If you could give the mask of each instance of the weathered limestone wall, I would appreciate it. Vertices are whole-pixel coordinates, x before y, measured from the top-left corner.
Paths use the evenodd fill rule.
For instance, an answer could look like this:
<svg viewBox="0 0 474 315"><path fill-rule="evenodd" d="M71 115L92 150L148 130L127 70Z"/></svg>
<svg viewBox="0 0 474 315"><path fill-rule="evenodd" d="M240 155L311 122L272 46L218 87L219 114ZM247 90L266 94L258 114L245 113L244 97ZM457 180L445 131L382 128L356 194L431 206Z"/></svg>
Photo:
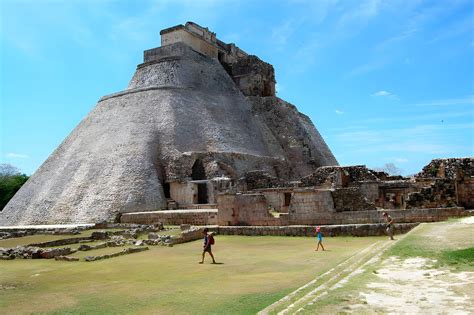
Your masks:
<svg viewBox="0 0 474 315"><path fill-rule="evenodd" d="M218 208L218 225L277 225L281 224L280 219L275 217L269 213L268 204L263 194L222 194L217 196Z"/></svg>
<svg viewBox="0 0 474 315"><path fill-rule="evenodd" d="M236 84L245 96L257 96L262 97L271 96L275 96L275 75L273 66L261 60L256 56L251 55L249 56L245 56L237 59L234 63L225 65L226 68Z"/></svg>
<svg viewBox="0 0 474 315"><path fill-rule="evenodd" d="M289 206L291 202L292 190L290 189L269 189L267 190L259 190L258 192L263 194L267 201L269 206L271 206L275 211L283 213L287 213L289 210Z"/></svg>
<svg viewBox="0 0 474 315"><path fill-rule="evenodd" d="M179 225L183 224L200 225L213 225L217 224L217 209L197 209L195 210L180 210L158 211L141 212L131 213L126 213L121 216L120 222L123 223L150 224L154 224L161 223L165 225Z"/></svg>
<svg viewBox="0 0 474 315"><path fill-rule="evenodd" d="M183 183L179 182L171 182L170 185L170 193L171 199L172 199L178 203L178 205L184 205L193 204L194 202L194 195L198 193L194 191L194 185L188 182Z"/></svg>
<svg viewBox="0 0 474 315"><path fill-rule="evenodd" d="M467 208L474 208L474 158L449 158L445 159L435 159L423 168L421 172L416 175L416 182L425 185L418 194L413 194L410 198L409 207L415 207L419 205L424 206L429 206L438 200L440 205L456 203Z"/></svg>
<svg viewBox="0 0 474 315"><path fill-rule="evenodd" d="M368 210L372 210L376 209L374 202L369 202L368 200L361 191L360 187L348 187L346 188L337 188L331 191L334 203L334 207L337 212L346 211Z"/></svg>
<svg viewBox="0 0 474 315"><path fill-rule="evenodd" d="M220 226L216 228L210 228L211 231L215 231L220 235L234 235L257 236L298 236L315 237L315 226L300 225L298 226L224 226ZM351 224L347 225L341 225L321 226L321 231L325 237L338 236L381 236L386 235L386 228L385 224ZM394 234L402 234L406 233L418 225L420 223L403 223L401 224L394 224Z"/></svg>
<svg viewBox="0 0 474 315"><path fill-rule="evenodd" d="M373 182L367 181L369 182L361 182L358 186L360 190L360 193L365 197L368 202L375 201L379 199L379 187L380 183L375 181Z"/></svg>
<svg viewBox="0 0 474 315"><path fill-rule="evenodd" d="M269 204L264 193L242 194L220 194L217 199L218 215L218 224L222 226L234 225L239 226L245 225L252 226L296 225L301 224L315 225L324 224L355 224L378 223L383 222L382 212L388 211L396 222L410 223L415 222L432 222L445 220L451 216L456 217L468 214L462 207L400 210L361 210L336 212L332 196L333 191L327 190L301 189L293 191L288 213L281 213L275 218L269 211Z"/></svg>
<svg viewBox="0 0 474 315"><path fill-rule="evenodd" d="M474 158L449 158L445 159L436 159L432 160L429 164L424 167L421 172L416 175L417 178L442 178L457 179L465 177L469 177L474 176Z"/></svg>
<svg viewBox="0 0 474 315"><path fill-rule="evenodd" d="M292 180L297 180L314 172L321 166L338 165L337 161L322 137L314 126L309 117L299 112L295 106L277 97L246 97L251 103L254 116L263 122L264 126L263 133L273 140L272 145L279 147L285 153L285 158L290 164L290 168L286 170ZM285 178L284 174L278 174L280 178Z"/></svg>
<svg viewBox="0 0 474 315"><path fill-rule="evenodd" d="M474 209L474 177L466 177L461 180L456 182L456 187L458 202L459 205L464 207L468 209Z"/></svg>
<svg viewBox="0 0 474 315"><path fill-rule="evenodd" d="M420 209L375 210L339 212L327 217L322 216L318 219L315 219L313 224L354 224L377 223L383 223L383 212L388 212L395 222L402 223L429 222L435 222L447 220L450 217L459 217L468 215L464 208L458 207L454 207L452 208L442 208Z"/></svg>
<svg viewBox="0 0 474 315"><path fill-rule="evenodd" d="M313 224L315 216L329 216L335 211L333 199L330 190L299 189L293 191L288 216L289 224Z"/></svg>
<svg viewBox="0 0 474 315"><path fill-rule="evenodd" d="M456 193L455 180L444 178L437 178L433 179L419 179L417 184L421 186L420 190L409 194L407 199L406 206L408 208L423 208L446 207L451 207L456 206ZM428 180L428 185L424 182Z"/></svg>
<svg viewBox="0 0 474 315"><path fill-rule="evenodd" d="M239 191L251 191L255 190L282 187L288 186L288 183L280 178L273 176L267 172L260 170L254 170L245 173L242 177L238 179L237 187Z"/></svg>
<svg viewBox="0 0 474 315"><path fill-rule="evenodd" d="M348 187L351 183L370 182L378 181L374 171L369 170L365 165L356 165L354 166L323 166L318 168L312 173L301 179L302 185L304 187L308 187L312 186L317 187Z"/></svg>
<svg viewBox="0 0 474 315"><path fill-rule="evenodd" d="M204 30L204 31L187 23L186 26L180 27L181 26L176 27L171 31L164 30L160 32L161 36L161 46L165 46L181 42L186 44L191 47L195 50L201 53L213 58L217 58L218 54L218 47L217 49L215 34Z"/></svg>

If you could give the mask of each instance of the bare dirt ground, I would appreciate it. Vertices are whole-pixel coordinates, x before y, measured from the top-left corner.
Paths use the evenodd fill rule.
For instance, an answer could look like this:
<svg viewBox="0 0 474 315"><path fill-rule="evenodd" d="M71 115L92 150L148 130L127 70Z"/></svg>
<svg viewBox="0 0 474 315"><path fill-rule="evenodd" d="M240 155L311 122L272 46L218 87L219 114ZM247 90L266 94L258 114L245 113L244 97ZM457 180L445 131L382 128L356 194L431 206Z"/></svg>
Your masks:
<svg viewBox="0 0 474 315"><path fill-rule="evenodd" d="M370 308L381 310L385 313L394 314L407 313L418 314L422 313L437 314L474 314L474 272L451 272L447 269L437 269L433 267L436 261L423 258L411 258L402 260L396 257L391 257L382 263L377 275L379 279L368 284L366 289L359 294L365 304L357 304L350 307L354 311Z"/></svg>

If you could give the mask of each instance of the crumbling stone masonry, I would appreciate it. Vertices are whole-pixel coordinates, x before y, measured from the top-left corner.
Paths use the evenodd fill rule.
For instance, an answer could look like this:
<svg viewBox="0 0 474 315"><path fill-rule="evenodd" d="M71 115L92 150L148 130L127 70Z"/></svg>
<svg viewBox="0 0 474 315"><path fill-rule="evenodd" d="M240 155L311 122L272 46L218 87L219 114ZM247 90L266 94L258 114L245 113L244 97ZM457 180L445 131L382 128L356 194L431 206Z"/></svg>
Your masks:
<svg viewBox="0 0 474 315"><path fill-rule="evenodd" d="M363 166L350 166L346 167L336 166L318 168L315 172L303 178L298 182L281 182L267 174L254 172L241 180L246 184L237 186L244 189L240 193L230 192L217 196L218 216L218 224L222 226L257 225L267 226L309 224L375 223L381 221L381 211L389 211L398 222L428 222L446 219L450 216L459 216L466 215L464 209L458 206L472 207L473 189L473 158L455 159L434 160L419 174L414 178L394 177L382 172L374 172ZM248 192L244 188L252 188Z"/></svg>

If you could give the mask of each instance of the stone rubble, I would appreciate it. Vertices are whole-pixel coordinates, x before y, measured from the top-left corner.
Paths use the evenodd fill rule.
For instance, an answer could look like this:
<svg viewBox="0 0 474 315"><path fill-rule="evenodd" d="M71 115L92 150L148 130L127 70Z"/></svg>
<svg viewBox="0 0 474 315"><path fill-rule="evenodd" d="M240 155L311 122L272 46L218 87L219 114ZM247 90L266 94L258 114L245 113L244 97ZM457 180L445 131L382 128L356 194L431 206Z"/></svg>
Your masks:
<svg viewBox="0 0 474 315"><path fill-rule="evenodd" d="M51 259L57 256L62 256L71 254L76 251L69 248L43 248L27 246L18 246L11 248L0 248L0 256L3 259L13 259L17 258L26 259Z"/></svg>
<svg viewBox="0 0 474 315"><path fill-rule="evenodd" d="M128 248L116 253L102 255L96 256L87 256L83 259L87 262L90 262L100 260L112 258L133 253L137 253L143 251L145 251L149 249L148 247L137 247L135 248Z"/></svg>

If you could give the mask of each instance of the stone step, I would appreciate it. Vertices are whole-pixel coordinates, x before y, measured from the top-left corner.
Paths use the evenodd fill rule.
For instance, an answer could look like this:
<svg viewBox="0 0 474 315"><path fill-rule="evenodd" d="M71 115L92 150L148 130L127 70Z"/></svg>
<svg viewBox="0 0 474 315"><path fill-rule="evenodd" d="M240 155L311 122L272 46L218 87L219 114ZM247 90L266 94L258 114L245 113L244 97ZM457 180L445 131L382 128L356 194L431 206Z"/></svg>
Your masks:
<svg viewBox="0 0 474 315"><path fill-rule="evenodd" d="M217 208L217 204L191 204L185 205L181 204L178 206L182 209L210 209Z"/></svg>
<svg viewBox="0 0 474 315"><path fill-rule="evenodd" d="M121 217L121 223L151 224L161 223L165 225L179 225L183 224L200 225L217 225L217 216L218 210L215 208L210 208L208 209L184 209L170 210L154 211L142 212L124 213Z"/></svg>

